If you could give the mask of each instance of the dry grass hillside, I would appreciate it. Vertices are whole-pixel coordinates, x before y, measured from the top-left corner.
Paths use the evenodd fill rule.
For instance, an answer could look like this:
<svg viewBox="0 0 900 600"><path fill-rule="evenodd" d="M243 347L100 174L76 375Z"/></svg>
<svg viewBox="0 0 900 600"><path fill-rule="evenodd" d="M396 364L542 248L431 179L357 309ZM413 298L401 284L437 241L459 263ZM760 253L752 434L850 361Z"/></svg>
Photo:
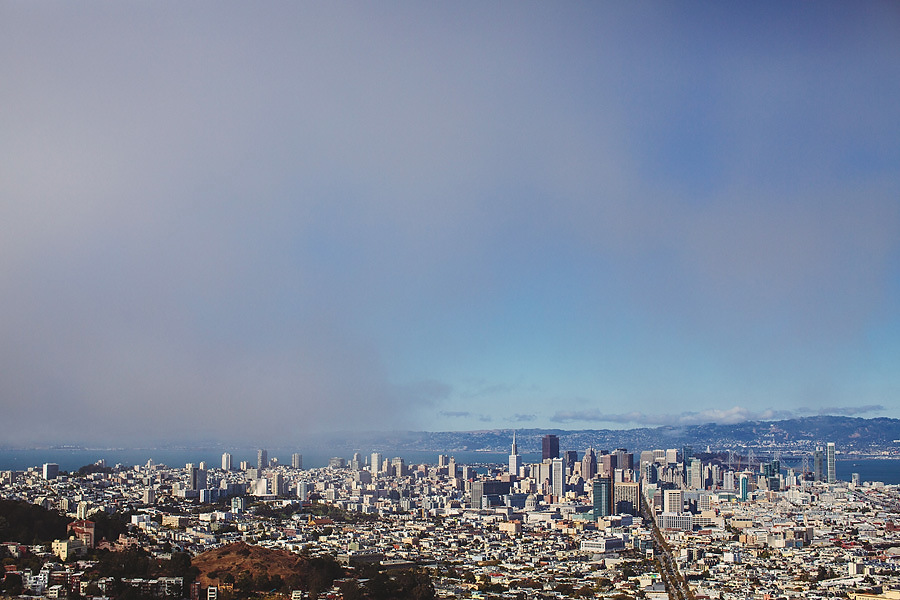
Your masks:
<svg viewBox="0 0 900 600"><path fill-rule="evenodd" d="M330 585L332 579L340 575L340 570L334 562L326 564L320 559L313 559L295 554L285 550L271 549L249 545L243 542L237 542L201 554L193 558L192 565L198 568L200 572L197 579L203 586L212 585L220 585L233 582L238 589L263 591L285 588L298 589L322 588L324 584Z"/></svg>

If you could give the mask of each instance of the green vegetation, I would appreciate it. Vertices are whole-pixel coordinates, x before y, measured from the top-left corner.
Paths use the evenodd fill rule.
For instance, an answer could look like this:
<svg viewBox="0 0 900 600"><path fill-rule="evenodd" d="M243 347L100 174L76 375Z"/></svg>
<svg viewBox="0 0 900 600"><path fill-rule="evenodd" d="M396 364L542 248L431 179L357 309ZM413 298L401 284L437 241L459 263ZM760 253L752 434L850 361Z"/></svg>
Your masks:
<svg viewBox="0 0 900 600"><path fill-rule="evenodd" d="M52 540L66 538L66 527L71 520L57 511L51 511L39 506L19 501L0 499L0 542L17 542L25 544L49 544Z"/></svg>

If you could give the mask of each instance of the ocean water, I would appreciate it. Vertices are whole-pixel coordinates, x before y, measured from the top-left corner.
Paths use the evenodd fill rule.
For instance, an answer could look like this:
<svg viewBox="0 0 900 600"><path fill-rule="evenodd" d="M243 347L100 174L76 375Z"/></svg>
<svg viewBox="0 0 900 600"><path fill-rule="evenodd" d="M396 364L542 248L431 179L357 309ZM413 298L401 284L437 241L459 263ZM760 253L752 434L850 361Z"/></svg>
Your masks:
<svg viewBox="0 0 900 600"><path fill-rule="evenodd" d="M167 448L124 449L47 448L43 449L0 449L0 470L23 470L50 462L59 464L62 470L73 471L104 458L108 465L145 465L148 460L173 467L181 467L188 463L207 462L210 468L220 467L222 452L230 452L233 456L233 465L237 468L240 462L246 460L252 465L256 464L256 450L245 448L201 448L195 449ZM861 481L878 481L888 484L900 484L900 459L858 459L854 460L837 460L836 473L839 480L850 481L853 473L859 473ZM327 455L320 452L306 453L299 449L270 448L267 455L271 458L278 458L281 464L290 464L292 452L300 452L303 456L303 468L314 468L326 466L333 454ZM475 465L489 463L506 464L509 458L505 453L471 452L446 453L455 458L458 465ZM437 464L439 455L435 452L378 450L388 459L401 455L407 464ZM523 453L523 463L540 462L540 455L533 453ZM368 457L369 453L362 453L363 462ZM350 456L343 456L349 461Z"/></svg>
<svg viewBox="0 0 900 600"><path fill-rule="evenodd" d="M49 462L59 464L61 470L72 471L103 458L109 466L117 464L128 465L145 465L150 459L156 464L164 464L171 467L181 467L188 463L207 461L209 468L221 467L222 452L232 453L233 466L237 468L241 461L247 461L254 466L257 461L256 449L240 448L191 449L171 448L121 449L47 448L43 449L0 449L0 470L23 470ZM349 462L351 456L339 454L307 453L297 449L268 448L268 458L277 458L280 464L290 465L293 452L303 454L303 468L325 467L332 456L342 456ZM454 458L458 465L473 465L489 463L508 464L508 454L469 451L465 452L445 453ZM438 452L378 450L386 460L400 455L407 464L438 464ZM540 454L522 453L523 462L540 462ZM364 463L369 457L370 453L360 453Z"/></svg>

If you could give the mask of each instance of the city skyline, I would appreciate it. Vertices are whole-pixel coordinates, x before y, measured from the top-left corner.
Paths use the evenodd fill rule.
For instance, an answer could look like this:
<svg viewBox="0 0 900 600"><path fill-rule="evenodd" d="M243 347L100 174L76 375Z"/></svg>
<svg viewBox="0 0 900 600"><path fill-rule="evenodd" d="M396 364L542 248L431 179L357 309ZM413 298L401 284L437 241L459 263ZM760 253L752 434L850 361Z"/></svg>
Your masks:
<svg viewBox="0 0 900 600"><path fill-rule="evenodd" d="M545 5L329 6L274 4L264 10L226 1L211 12L203 6L13 4L0 21L0 151L1 337L0 434L6 444L222 439L282 443L319 431L459 431L530 428L589 429L741 422L824 414L900 418L900 88L900 14L889 4L798 3L550 6Z"/></svg>

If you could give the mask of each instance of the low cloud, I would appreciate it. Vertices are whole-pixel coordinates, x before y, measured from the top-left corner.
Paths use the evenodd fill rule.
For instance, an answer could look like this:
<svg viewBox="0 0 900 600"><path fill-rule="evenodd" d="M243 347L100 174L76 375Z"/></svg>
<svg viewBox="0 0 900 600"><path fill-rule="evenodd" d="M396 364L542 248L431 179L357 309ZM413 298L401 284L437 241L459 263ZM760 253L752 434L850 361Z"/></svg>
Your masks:
<svg viewBox="0 0 900 600"><path fill-rule="evenodd" d="M470 412L466 411L441 411L439 416L450 418L464 418L472 416Z"/></svg>
<svg viewBox="0 0 900 600"><path fill-rule="evenodd" d="M815 409L805 408L798 409L798 413L822 415L854 416L885 411L885 406L878 404L872 404L870 405L833 407L824 407Z"/></svg>
<svg viewBox="0 0 900 600"><path fill-rule="evenodd" d="M519 422L530 422L536 420L536 415L532 414L516 414L512 416L512 421Z"/></svg>

